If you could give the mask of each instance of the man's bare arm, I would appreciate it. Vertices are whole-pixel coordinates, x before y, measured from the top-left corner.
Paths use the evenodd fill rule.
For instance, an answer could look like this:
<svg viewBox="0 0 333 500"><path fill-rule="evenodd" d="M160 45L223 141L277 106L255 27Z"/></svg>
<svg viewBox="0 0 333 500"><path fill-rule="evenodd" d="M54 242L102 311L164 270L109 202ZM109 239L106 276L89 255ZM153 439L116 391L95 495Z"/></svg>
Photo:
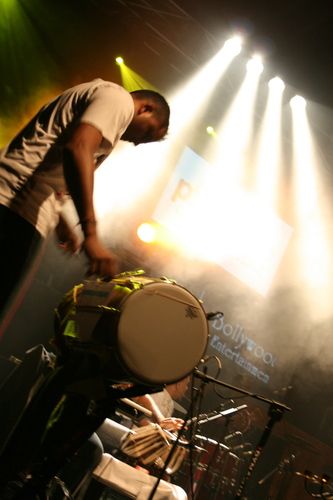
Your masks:
<svg viewBox="0 0 333 500"><path fill-rule="evenodd" d="M93 201L94 179L95 164L94 155L97 151L102 141L102 135L100 131L90 124L81 123L76 127L64 148L63 155L63 164L64 176L71 196L78 214L84 237L82 248L88 257L89 263L88 273L106 277L110 277L114 275L116 271L116 261L114 255L101 244L97 235L97 226Z"/></svg>

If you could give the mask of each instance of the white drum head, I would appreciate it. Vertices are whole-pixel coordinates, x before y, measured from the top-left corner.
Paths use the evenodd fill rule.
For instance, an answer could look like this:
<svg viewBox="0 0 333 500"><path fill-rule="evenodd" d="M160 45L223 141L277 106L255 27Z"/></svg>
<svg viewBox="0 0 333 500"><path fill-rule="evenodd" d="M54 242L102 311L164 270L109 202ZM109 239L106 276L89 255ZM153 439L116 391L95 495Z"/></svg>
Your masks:
<svg viewBox="0 0 333 500"><path fill-rule="evenodd" d="M150 282L128 296L121 306L121 313L118 328L118 348L123 361L130 371L140 379L150 383L171 383L181 379L191 372L198 363L205 352L208 338L208 325L205 313L199 301L190 292L176 284L161 282Z"/></svg>

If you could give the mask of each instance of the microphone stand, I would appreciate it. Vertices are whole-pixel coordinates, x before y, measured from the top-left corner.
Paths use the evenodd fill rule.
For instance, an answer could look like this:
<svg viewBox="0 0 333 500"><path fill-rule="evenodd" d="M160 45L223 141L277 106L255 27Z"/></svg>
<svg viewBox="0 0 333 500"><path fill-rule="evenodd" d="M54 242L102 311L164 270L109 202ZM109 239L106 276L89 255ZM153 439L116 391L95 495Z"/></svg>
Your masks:
<svg viewBox="0 0 333 500"><path fill-rule="evenodd" d="M244 490L252 476L253 472L265 445L272 431L274 424L280 420L281 420L284 411L291 411L291 408L284 404L264 397L260 395L253 393L227 383L218 380L196 369L194 371L194 376L202 380L205 380L225 387L266 403L270 405L268 413L269 417L264 430L252 455L251 460L246 473L238 488L236 495L233 499L237 500L241 500Z"/></svg>
<svg viewBox="0 0 333 500"><path fill-rule="evenodd" d="M185 432L188 419L185 419L182 426L178 431L176 440L174 442L162 468L152 489L151 490L147 500L152 500L163 477L165 473L178 444L184 432ZM194 406L198 406L197 413L199 414L201 407L202 402L207 381L202 377L200 386L198 389L194 389L192 381L192 391L196 390L197 392L193 399L191 397L191 405L189 409L189 413L193 413ZM193 439L198 423L198 419L199 418L195 417L190 419L191 422L189 443L190 447L189 449L190 453L190 465L193 461ZM190 473L191 495L193 498L193 473L191 469Z"/></svg>

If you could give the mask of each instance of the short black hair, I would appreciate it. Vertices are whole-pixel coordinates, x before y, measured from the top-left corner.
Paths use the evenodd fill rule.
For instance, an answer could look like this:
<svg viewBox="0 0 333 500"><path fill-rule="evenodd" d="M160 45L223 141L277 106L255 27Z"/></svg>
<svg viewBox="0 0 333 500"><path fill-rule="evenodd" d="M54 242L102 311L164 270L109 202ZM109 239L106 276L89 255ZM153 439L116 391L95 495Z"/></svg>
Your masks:
<svg viewBox="0 0 333 500"><path fill-rule="evenodd" d="M137 89L139 90L132 91L130 95L133 95L139 99L147 99L153 101L157 106L155 113L163 122L163 127L164 125L167 129L169 125L170 113L170 108L168 103L164 97L158 92L150 89Z"/></svg>

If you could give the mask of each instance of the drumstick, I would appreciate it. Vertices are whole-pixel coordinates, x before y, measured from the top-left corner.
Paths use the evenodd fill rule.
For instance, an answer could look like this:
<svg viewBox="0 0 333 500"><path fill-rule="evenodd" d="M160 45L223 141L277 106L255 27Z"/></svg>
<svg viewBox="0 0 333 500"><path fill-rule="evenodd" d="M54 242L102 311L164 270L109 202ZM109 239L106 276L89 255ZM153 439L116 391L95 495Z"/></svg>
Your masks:
<svg viewBox="0 0 333 500"><path fill-rule="evenodd" d="M127 398L121 398L120 400L124 403L143 413L147 416L151 418L153 416L152 411L149 410L142 406Z"/></svg>

